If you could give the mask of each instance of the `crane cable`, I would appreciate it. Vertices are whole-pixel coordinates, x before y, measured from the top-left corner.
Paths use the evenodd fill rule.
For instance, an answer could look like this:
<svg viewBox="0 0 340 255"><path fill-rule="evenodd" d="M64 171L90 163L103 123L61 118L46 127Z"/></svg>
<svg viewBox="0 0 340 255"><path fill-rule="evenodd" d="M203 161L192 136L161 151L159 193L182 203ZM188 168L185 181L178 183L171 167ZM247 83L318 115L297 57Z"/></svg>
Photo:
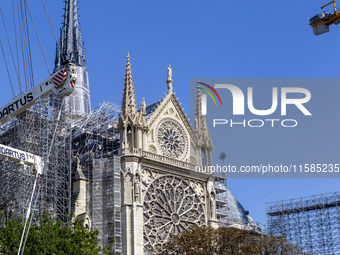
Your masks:
<svg viewBox="0 0 340 255"><path fill-rule="evenodd" d="M25 5L23 6L24 10L25 23L26 33L26 41L25 39L26 44L28 57L27 62L28 62L29 74L32 74L28 77L31 78L31 88L35 87L34 86L34 75L32 59L31 48L30 38L28 25L27 16L27 8L25 8ZM24 4L26 1L27 0L24 0Z"/></svg>
<svg viewBox="0 0 340 255"><path fill-rule="evenodd" d="M12 8L13 16L14 32L15 37L16 53L17 58L18 72L20 90L20 93L22 93L21 79L20 76L20 63L19 58L17 37L16 22L15 13L14 0L12 0Z"/></svg>
<svg viewBox="0 0 340 255"><path fill-rule="evenodd" d="M16 63L15 61L13 52L9 37L7 28L4 17L1 5L0 3L0 10L4 26L7 38L7 39L9 46L12 58L14 64L15 70L17 77L20 88L20 91L22 94L21 83L19 76L18 71L16 67Z"/></svg>
<svg viewBox="0 0 340 255"><path fill-rule="evenodd" d="M32 88L34 85L34 79L32 58L31 49L30 39L28 27L27 12L30 17L42 54L44 58L45 64L47 68L49 75L51 75L51 71L48 65L47 59L40 39L30 10L28 4L26 0L16 0L17 7L20 35L22 58L26 89L27 90L30 83ZM12 60L14 66L15 72L19 85L21 94L23 92L22 88L22 84L20 76L20 65L18 47L16 28L16 22L14 0L12 0L12 5L14 26L16 53L17 57L17 61L15 60L14 53L12 45L10 41L7 27L2 8L0 3L0 10L1 16L4 26ZM10 74L9 67L5 54L4 46L1 40L1 46L8 77L10 82L11 87L13 96L15 95L12 79ZM53 33L59 48L59 52L61 52L60 46L58 42L43 0L42 1L43 5ZM64 61L64 56L61 54L62 57Z"/></svg>
<svg viewBox="0 0 340 255"><path fill-rule="evenodd" d="M49 75L51 75L51 71L48 65L47 59L40 39L30 10L28 5L27 0L16 0L17 8L20 36L21 48L24 77L26 89L27 91L30 83L32 88L34 85L33 67L31 49L29 31L28 29L27 12L30 17L38 42L44 58L45 64L47 68ZM17 61L15 59L12 46L9 37L8 31L4 17L1 5L0 6L0 10L2 18L6 33L7 39L9 46L11 55L19 85L21 94L23 92L20 71L20 65L18 47L16 28L16 22L14 0L12 0L13 18L14 23L15 41ZM65 58L62 53L60 45L58 41L45 5L44 0L41 0L52 31L59 50L59 54L61 55L63 61L65 61ZM2 42L0 42L5 61L7 73L9 78L13 96L15 96L14 89L5 53Z"/></svg>
<svg viewBox="0 0 340 255"><path fill-rule="evenodd" d="M42 52L45 62L47 68L49 73L50 76L51 74L48 64L43 48L39 37L38 34L36 27L34 22L28 5L26 0L25 0L25 4L27 8L32 24L34 28L35 32L36 35Z"/></svg>
<svg viewBox="0 0 340 255"><path fill-rule="evenodd" d="M12 82L11 80L10 73L9 71L7 62L5 54L3 47L2 41L0 37L0 42L2 51L4 58L5 64L7 71L8 76L10 83L13 95L14 98L15 96L15 95Z"/></svg>
<svg viewBox="0 0 340 255"><path fill-rule="evenodd" d="M63 111L65 97L63 97L60 106L59 112L57 117L54 131L50 142L47 156L45 161L43 170L40 176L40 181L38 184L38 188L35 197L34 197L38 176L36 177L32 194L26 216L26 220L24 225L24 229L22 234L20 243L18 251L18 255L23 255L29 232L31 226L34 213L36 209L37 202L39 198L41 190L42 179L41 176L44 176L45 173L48 165L48 160L50 157L55 139L57 132L58 125L62 114L62 109ZM27 230L25 231L26 227L27 226ZM33 207L32 209L32 205L33 203Z"/></svg>
<svg viewBox="0 0 340 255"><path fill-rule="evenodd" d="M45 5L44 0L41 0L42 3L47 17L49 21L50 26L54 36L56 42L58 46L59 52L59 53L61 56L63 60L64 63L65 59L65 58L62 53L61 48L55 33L50 19Z"/></svg>
<svg viewBox="0 0 340 255"><path fill-rule="evenodd" d="M20 32L21 47L22 55L23 65L25 81L26 90L28 90L27 81L26 68L25 61L25 57L23 43L22 27L20 15L19 0L17 0L17 5L18 17Z"/></svg>

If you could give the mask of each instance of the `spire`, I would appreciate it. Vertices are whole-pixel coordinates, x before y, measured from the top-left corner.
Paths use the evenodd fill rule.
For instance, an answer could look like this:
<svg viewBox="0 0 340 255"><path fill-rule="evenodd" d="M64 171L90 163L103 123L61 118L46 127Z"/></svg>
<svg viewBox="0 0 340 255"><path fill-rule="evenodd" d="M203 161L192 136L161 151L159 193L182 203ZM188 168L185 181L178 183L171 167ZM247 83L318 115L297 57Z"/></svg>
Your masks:
<svg viewBox="0 0 340 255"><path fill-rule="evenodd" d="M211 151L213 150L213 147L211 138L209 134L207 120L206 121L206 116L202 114L202 97L201 90L199 86L199 83L197 83L197 93L196 106L195 127L195 132L199 141L200 146L202 146L206 148Z"/></svg>
<svg viewBox="0 0 340 255"><path fill-rule="evenodd" d="M55 69L61 66L64 62L69 61L74 63L79 66L85 66L85 61L83 56L83 52L81 38L81 30L77 27L79 26L78 19L78 15L77 0L65 0L65 7L64 20L60 35L59 48L57 45L57 54L55 62Z"/></svg>
<svg viewBox="0 0 340 255"><path fill-rule="evenodd" d="M122 112L122 116L126 117L128 116L132 117L137 111L137 107L136 103L134 87L131 69L130 59L130 55L128 52L127 56L127 60L125 76L124 88L123 93Z"/></svg>
<svg viewBox="0 0 340 255"><path fill-rule="evenodd" d="M197 92L196 107L196 118L202 115L202 98L201 91L198 86Z"/></svg>

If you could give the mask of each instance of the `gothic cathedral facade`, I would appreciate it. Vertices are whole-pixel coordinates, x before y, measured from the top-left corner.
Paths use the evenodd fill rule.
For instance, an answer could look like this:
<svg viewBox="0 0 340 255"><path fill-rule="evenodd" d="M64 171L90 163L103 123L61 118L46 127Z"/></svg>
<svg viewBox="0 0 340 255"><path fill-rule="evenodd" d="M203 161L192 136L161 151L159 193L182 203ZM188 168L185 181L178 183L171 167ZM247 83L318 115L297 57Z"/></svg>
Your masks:
<svg viewBox="0 0 340 255"><path fill-rule="evenodd" d="M210 165L212 160L212 142L208 132L205 116L201 115L201 96L199 90L197 96L197 106L194 129L190 124L173 92L172 83L172 69L168 66L167 92L164 98L157 103L147 106L143 97L140 108L137 109L129 54L127 60L121 113L118 124L120 134L121 178L122 192L121 196L122 238L123 254L127 255L138 254L154 254L157 249L168 240L171 233L177 234L193 225L208 225L217 228L216 209L216 192L214 188L214 178L212 174L206 173L199 173L194 170L196 165Z"/></svg>

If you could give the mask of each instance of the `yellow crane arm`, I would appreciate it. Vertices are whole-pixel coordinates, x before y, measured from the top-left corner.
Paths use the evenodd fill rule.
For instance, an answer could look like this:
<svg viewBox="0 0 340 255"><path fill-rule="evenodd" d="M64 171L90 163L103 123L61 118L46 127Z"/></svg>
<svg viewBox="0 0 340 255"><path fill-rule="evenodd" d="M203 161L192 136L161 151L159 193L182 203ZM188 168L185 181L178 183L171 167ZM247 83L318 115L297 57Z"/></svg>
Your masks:
<svg viewBox="0 0 340 255"><path fill-rule="evenodd" d="M333 24L340 24L340 11L337 10L335 0L334 0L321 7L321 9L323 9L327 6L333 4L334 8L334 13L330 13L326 11L320 14L318 14L311 18L309 20L310 25L313 29L313 31L315 35L319 35L324 33L329 32L329 26Z"/></svg>
<svg viewBox="0 0 340 255"><path fill-rule="evenodd" d="M337 13L335 0L332 1L325 5L320 8L322 9L329 5L333 3L334 5L334 14L336 14Z"/></svg>

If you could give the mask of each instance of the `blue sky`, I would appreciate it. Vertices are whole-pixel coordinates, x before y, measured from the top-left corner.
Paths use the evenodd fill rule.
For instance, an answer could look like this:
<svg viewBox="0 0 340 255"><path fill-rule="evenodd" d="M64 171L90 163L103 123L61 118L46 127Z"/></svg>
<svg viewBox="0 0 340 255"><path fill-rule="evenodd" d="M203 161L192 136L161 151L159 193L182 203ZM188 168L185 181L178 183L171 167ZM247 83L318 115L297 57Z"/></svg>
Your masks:
<svg viewBox="0 0 340 255"><path fill-rule="evenodd" d="M320 11L320 7L328 2L318 0L311 2L306 0L290 1L206 1L166 1L160 0L136 1L113 1L103 0L95 3L91 1L79 1L80 26L86 47L87 65L89 73L92 107L96 106L103 101L121 102L125 68L126 54L130 52L137 102L145 97L147 105L157 101L166 91L166 68L170 63L173 68L174 89L187 114L190 115L190 78L197 77L219 78L230 77L250 78L277 77L339 77L339 67L338 58L340 54L339 41L340 27L332 26L329 33L315 37L308 25L308 19ZM251 214L256 221L264 222L264 197L270 201L339 190L340 179L232 179L228 181L229 188ZM40 0L31 0L29 5L51 69L53 69L56 44ZM32 30L32 55L34 67L34 77L36 83L49 76ZM53 27L58 37L62 19L64 1L45 1ZM0 64L0 74L1 86L0 101L3 105L11 100L12 94L2 57ZM13 39L13 25L11 21L11 1L2 2L2 6L11 38ZM4 34L3 23L0 27L1 39L5 45L6 57L10 60ZM327 138L339 141L337 132L329 132ZM20 92L11 67L11 73L15 91ZM327 118L339 118L340 114L335 110ZM318 130L314 130L313 137L319 137ZM306 148L305 154L311 153L312 148ZM334 158L338 155L338 151L334 150ZM317 138L314 146L318 146ZM227 151L228 156L233 151Z"/></svg>

